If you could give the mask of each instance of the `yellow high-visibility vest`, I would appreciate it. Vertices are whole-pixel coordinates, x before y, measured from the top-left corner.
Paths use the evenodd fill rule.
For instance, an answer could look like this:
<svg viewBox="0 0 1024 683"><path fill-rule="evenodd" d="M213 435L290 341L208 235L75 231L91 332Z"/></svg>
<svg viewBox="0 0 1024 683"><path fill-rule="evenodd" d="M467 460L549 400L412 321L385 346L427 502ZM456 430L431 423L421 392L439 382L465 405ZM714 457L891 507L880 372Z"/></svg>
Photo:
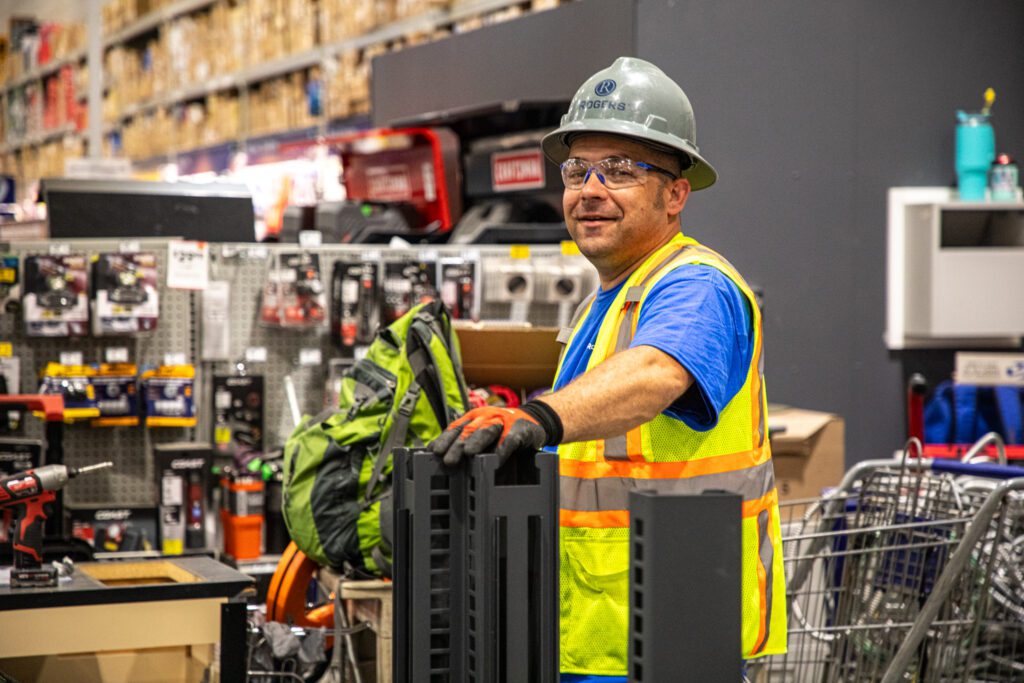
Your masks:
<svg viewBox="0 0 1024 683"><path fill-rule="evenodd" d="M737 660L786 652L786 599L779 511L766 424L766 402L761 365L762 349L762 320L754 294L738 272L720 255L681 233L654 254L629 276L601 323L587 369L591 369L616 352L629 348L646 295L661 278L676 268L699 264L717 268L738 286L750 304L754 347L744 385L721 411L716 427L701 433L664 414L616 438L564 444L558 447L560 475L560 656L561 672L621 676L627 673L628 623L628 492L633 489L696 494L706 489L728 490L742 495L742 649ZM590 313L590 302L583 303L567 340L569 344ZM701 615L680 615L698 620Z"/></svg>

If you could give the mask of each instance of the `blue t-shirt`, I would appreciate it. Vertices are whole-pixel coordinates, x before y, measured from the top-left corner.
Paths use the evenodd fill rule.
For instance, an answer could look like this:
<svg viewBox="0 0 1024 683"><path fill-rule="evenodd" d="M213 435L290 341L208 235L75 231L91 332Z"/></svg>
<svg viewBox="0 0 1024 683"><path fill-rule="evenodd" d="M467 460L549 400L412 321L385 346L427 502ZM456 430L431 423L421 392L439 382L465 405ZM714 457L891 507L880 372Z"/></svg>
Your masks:
<svg viewBox="0 0 1024 683"><path fill-rule="evenodd" d="M636 331L630 348L642 345L655 347L678 361L694 378L694 385L662 413L680 420L693 430L706 431L717 425L719 413L744 384L754 346L750 311L746 298L735 284L718 269L704 265L686 265L675 269L660 279L647 295L641 308ZM599 292L583 325L566 351L554 390L558 391L586 370L602 320L624 283L612 289Z"/></svg>

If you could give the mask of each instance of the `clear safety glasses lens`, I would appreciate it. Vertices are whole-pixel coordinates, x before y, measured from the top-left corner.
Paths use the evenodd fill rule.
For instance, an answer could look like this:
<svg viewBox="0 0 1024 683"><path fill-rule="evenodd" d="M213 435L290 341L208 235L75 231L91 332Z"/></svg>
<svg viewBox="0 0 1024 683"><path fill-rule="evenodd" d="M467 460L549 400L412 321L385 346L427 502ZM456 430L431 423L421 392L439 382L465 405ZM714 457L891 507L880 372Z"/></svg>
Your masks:
<svg viewBox="0 0 1024 683"><path fill-rule="evenodd" d="M642 184L646 178L649 165L623 158L609 158L594 163L590 163L578 158L570 158L561 164L561 174L565 187L572 190L579 190L585 185L592 173L596 174L599 181L609 189L622 189Z"/></svg>

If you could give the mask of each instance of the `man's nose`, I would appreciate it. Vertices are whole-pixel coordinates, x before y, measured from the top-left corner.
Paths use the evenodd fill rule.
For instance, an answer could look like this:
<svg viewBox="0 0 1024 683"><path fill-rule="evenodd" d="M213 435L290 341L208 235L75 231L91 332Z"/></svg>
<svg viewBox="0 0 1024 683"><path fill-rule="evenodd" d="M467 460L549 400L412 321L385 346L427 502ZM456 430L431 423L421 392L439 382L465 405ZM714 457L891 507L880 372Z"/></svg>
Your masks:
<svg viewBox="0 0 1024 683"><path fill-rule="evenodd" d="M607 193L607 189L604 184L596 168L590 170L581 189L581 196L583 197L599 195L603 195Z"/></svg>

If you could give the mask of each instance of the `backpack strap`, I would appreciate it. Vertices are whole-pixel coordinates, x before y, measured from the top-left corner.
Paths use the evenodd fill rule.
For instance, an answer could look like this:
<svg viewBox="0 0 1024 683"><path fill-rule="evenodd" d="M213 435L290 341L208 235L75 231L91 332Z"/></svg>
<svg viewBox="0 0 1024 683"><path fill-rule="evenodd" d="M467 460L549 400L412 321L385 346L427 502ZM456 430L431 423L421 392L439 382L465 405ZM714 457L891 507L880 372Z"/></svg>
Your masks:
<svg viewBox="0 0 1024 683"><path fill-rule="evenodd" d="M376 458L372 475L367 484L364 495L365 501L369 502L393 450L404 443L410 426L412 416L421 391L420 387L414 382L402 398L396 410L390 431Z"/></svg>

